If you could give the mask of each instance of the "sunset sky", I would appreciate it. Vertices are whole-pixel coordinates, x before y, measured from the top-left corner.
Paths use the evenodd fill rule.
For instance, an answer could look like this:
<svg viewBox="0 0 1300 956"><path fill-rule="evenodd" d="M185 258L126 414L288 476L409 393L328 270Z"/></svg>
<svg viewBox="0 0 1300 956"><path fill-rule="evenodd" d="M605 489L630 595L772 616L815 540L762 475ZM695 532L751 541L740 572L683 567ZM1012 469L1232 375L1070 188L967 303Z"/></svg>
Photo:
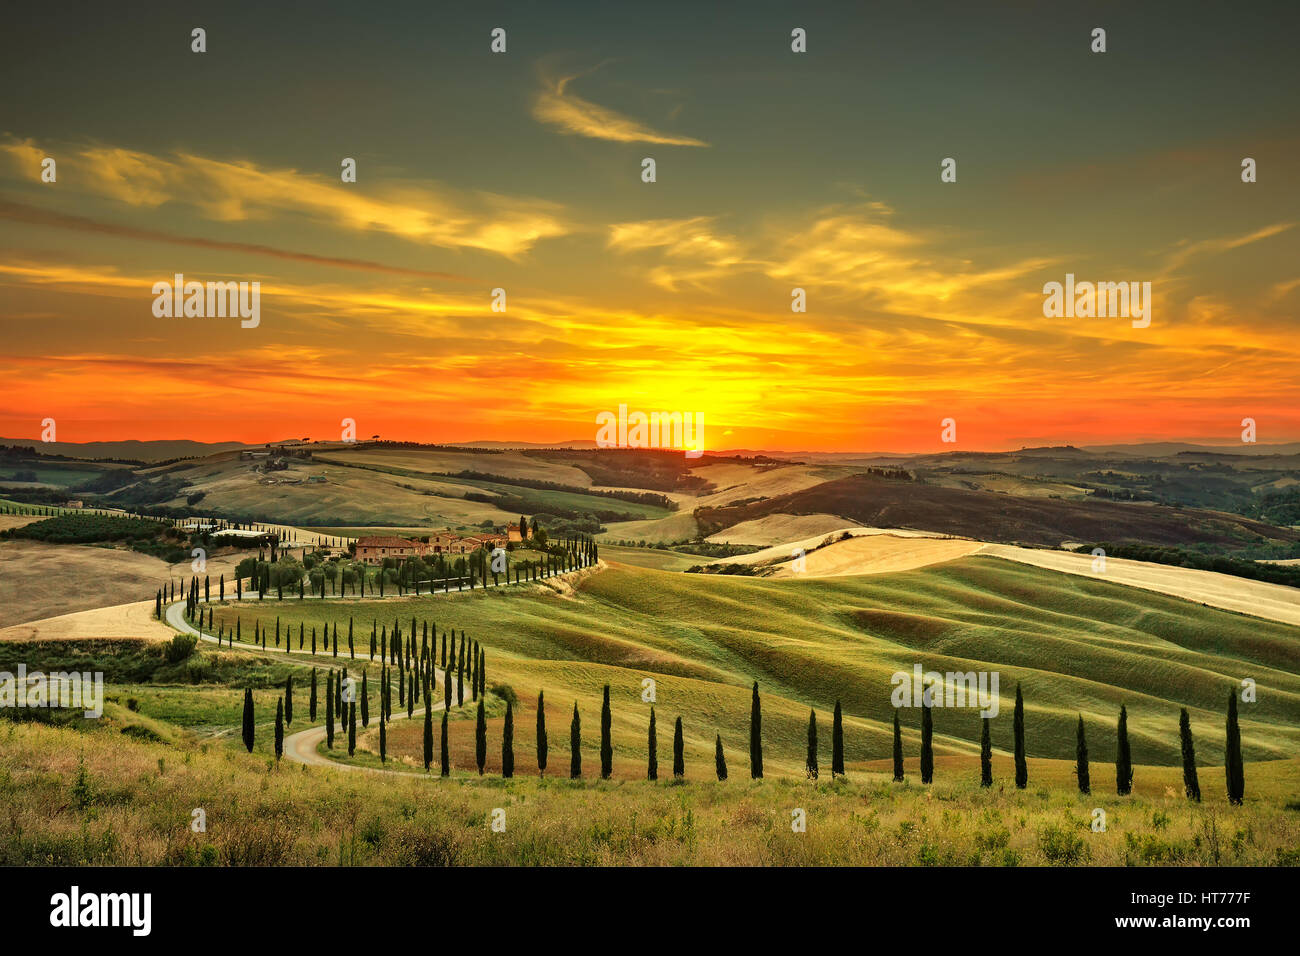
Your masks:
<svg viewBox="0 0 1300 956"><path fill-rule="evenodd" d="M359 435L422 441L594 439L598 413L619 408L703 412L707 448L939 451L941 419L958 420L958 449L1177 440L1235 443L1249 415L1262 443L1300 440L1300 75L1296 3L957 3L540 4L315 3L280 12L265 4L79 4L23 5L0 36L6 86L0 116L1 436L34 439L52 417L61 441L173 438L262 441L298 436L337 440L342 418L356 419ZM1154 318L1145 330L1122 318L1044 319L1042 286L1069 272L1079 280L1152 282ZM182 272L187 279L261 282L261 326L224 318L154 318L152 285ZM491 28L507 30L507 53L489 52ZM1258 183L1241 183L1242 157L1258 161ZM791 313L791 288L807 290L808 313ZM357 159L358 182L340 182L342 158ZM1105 27L1108 52L1090 53L1090 32ZM792 28L806 29L808 53L790 52ZM192 28L207 30L207 53L190 52ZM944 157L957 159L957 183L939 181ZM641 182L642 157L656 159L657 183ZM41 182L42 158L57 160L57 183ZM490 311L495 287L507 290L507 313Z"/></svg>

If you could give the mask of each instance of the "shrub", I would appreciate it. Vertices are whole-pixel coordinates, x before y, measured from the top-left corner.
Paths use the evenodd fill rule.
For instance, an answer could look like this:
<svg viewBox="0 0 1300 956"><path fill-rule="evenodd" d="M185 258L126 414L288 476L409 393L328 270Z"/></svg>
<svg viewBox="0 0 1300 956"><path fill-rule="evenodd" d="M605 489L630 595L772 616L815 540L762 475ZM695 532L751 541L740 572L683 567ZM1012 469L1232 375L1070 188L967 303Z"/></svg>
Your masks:
<svg viewBox="0 0 1300 956"><path fill-rule="evenodd" d="M72 796L74 805L79 809L84 810L92 804L95 798L89 775L85 767L84 755L79 758L77 774L72 787Z"/></svg>
<svg viewBox="0 0 1300 956"><path fill-rule="evenodd" d="M1039 832L1039 847L1044 856L1050 864L1067 866L1074 865L1086 860L1091 856L1080 835L1056 824L1049 824Z"/></svg>
<svg viewBox="0 0 1300 956"><path fill-rule="evenodd" d="M151 728L141 725L128 725L121 728L122 734L138 740L154 742L161 742L165 739Z"/></svg>
<svg viewBox="0 0 1300 956"><path fill-rule="evenodd" d="M165 655L168 662L174 664L186 660L194 651L197 645L197 637L186 634L177 634L166 647Z"/></svg>

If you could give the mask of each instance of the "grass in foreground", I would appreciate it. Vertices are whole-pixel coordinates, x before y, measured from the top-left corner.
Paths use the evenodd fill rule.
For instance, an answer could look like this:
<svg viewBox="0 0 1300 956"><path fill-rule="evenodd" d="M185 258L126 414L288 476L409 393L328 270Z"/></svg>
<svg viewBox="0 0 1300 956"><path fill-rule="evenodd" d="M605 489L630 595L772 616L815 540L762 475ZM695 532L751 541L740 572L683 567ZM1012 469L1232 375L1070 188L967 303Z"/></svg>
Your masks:
<svg viewBox="0 0 1300 956"><path fill-rule="evenodd" d="M788 865L1297 865L1300 842L1300 802L1284 806L1278 793L1247 797L1246 806L1194 805L1177 796L1085 797L1064 789L1012 789L1003 774L991 790L982 790L968 770L960 779L943 766L933 787L891 783L884 774L865 772L839 783L787 779L755 782L737 765L730 780L575 782L551 777L427 779L421 776L350 773L283 763L216 745L170 745L38 723L0 723L0 865L426 865L475 864ZM1293 759L1267 776L1258 766L1248 766L1246 777L1294 792L1298 766ZM1107 810L1106 832L1094 832L1089 824L1095 807ZM193 809L206 812L206 833L192 832ZM792 832L792 812L806 812L807 832ZM491 831L493 810L505 810L505 832Z"/></svg>

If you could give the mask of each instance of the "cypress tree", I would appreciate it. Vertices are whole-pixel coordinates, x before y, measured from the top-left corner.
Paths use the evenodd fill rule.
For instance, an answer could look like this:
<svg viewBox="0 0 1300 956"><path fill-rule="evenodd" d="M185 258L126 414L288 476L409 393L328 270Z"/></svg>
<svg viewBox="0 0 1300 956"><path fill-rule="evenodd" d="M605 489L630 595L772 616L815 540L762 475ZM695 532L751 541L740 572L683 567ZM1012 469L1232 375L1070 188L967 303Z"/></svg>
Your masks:
<svg viewBox="0 0 1300 956"><path fill-rule="evenodd" d="M832 760L832 778L845 776L843 741L842 711L840 701L836 700L833 719Z"/></svg>
<svg viewBox="0 0 1300 956"><path fill-rule="evenodd" d="M348 629L348 646L350 658L355 658L355 654L353 632L353 620L350 615Z"/></svg>
<svg viewBox="0 0 1300 956"><path fill-rule="evenodd" d="M487 752L486 724L485 719L484 703L481 699L478 703L476 723L476 759L479 775L483 775Z"/></svg>
<svg viewBox="0 0 1300 956"><path fill-rule="evenodd" d="M1013 719L1015 772L1015 784L1017 788L1024 789L1027 785L1027 766L1024 737L1024 712L1021 688L1018 682L1016 692L1016 696Z"/></svg>
<svg viewBox="0 0 1300 956"><path fill-rule="evenodd" d="M386 762L386 722L381 708L379 731L380 749L381 762Z"/></svg>
<svg viewBox="0 0 1300 956"><path fill-rule="evenodd" d="M310 721L314 723L316 719L317 709L317 676L316 669L312 667L310 681L309 714Z"/></svg>
<svg viewBox="0 0 1300 956"><path fill-rule="evenodd" d="M413 717L413 712L417 683L415 675L412 671L409 677L409 688L407 696L407 708L408 718Z"/></svg>
<svg viewBox="0 0 1300 956"><path fill-rule="evenodd" d="M900 720L896 709L893 718L893 746L892 750L893 764L893 779L897 782L902 782L904 778L904 767Z"/></svg>
<svg viewBox="0 0 1300 956"><path fill-rule="evenodd" d="M1228 798L1231 805L1242 805L1244 798L1244 768L1239 725L1236 691L1230 693L1226 726L1225 771Z"/></svg>
<svg viewBox="0 0 1300 956"><path fill-rule="evenodd" d="M327 746L332 749L333 745L334 733L335 693L333 683L333 672L332 670L327 673L326 708L326 720Z"/></svg>
<svg viewBox="0 0 1300 956"><path fill-rule="evenodd" d="M444 706L444 711L449 710L451 705L451 676L449 670L444 669L443 674Z"/></svg>
<svg viewBox="0 0 1300 956"><path fill-rule="evenodd" d="M1079 792L1083 794L1090 794L1090 775L1087 745L1086 744L1084 723L1080 714L1078 719L1077 730L1076 755L1076 773Z"/></svg>
<svg viewBox="0 0 1300 956"><path fill-rule="evenodd" d="M424 766L427 772L431 768L433 757L433 739L432 708L426 705L424 716L423 741L423 750Z"/></svg>
<svg viewBox="0 0 1300 956"><path fill-rule="evenodd" d="M657 742L656 719L654 707L652 705L650 713L648 736L648 752L647 779L653 781L657 780Z"/></svg>
<svg viewBox="0 0 1300 956"><path fill-rule="evenodd" d="M576 701L571 724L571 779L577 779L581 777L581 740L580 719Z"/></svg>
<svg viewBox="0 0 1300 956"><path fill-rule="evenodd" d="M348 753L351 757L355 751L356 729L356 703L354 699L347 705L348 715Z"/></svg>
<svg viewBox="0 0 1300 956"><path fill-rule="evenodd" d="M750 739L750 751L751 779L761 779L763 776L761 724L761 706L757 681L753 683L751 716Z"/></svg>
<svg viewBox="0 0 1300 956"><path fill-rule="evenodd" d="M512 701L507 696L507 708L504 721L503 730L502 757L502 777L508 779L513 777L513 766L514 762L513 751L513 716Z"/></svg>
<svg viewBox="0 0 1300 956"><path fill-rule="evenodd" d="M479 662L477 670L478 685L478 692L480 697L485 696L485 652L480 646L479 655Z"/></svg>
<svg viewBox="0 0 1300 956"><path fill-rule="evenodd" d="M819 777L817 731L815 708L810 713L807 736L806 775L809 779L815 780Z"/></svg>
<svg viewBox="0 0 1300 956"><path fill-rule="evenodd" d="M445 709L442 714L441 735L441 748L440 752L441 768L441 777L448 777L450 772L449 748L448 737L448 714Z"/></svg>
<svg viewBox="0 0 1300 956"><path fill-rule="evenodd" d="M920 770L922 783L927 785L932 782L934 766L932 740L933 735L932 712L932 706L923 700L922 711Z"/></svg>
<svg viewBox="0 0 1300 956"><path fill-rule="evenodd" d="M1201 799L1194 749L1189 717L1187 709L1183 708L1180 714L1179 727L1185 792L1187 797L1199 803Z"/></svg>
<svg viewBox="0 0 1300 956"><path fill-rule="evenodd" d="M362 727L368 727L369 719L368 691L367 674L363 669L363 675L361 691L361 705Z"/></svg>
<svg viewBox="0 0 1300 956"><path fill-rule="evenodd" d="M674 757L673 772L675 778L684 778L684 746L682 718L678 716L675 721L674 738Z"/></svg>
<svg viewBox="0 0 1300 956"><path fill-rule="evenodd" d="M1131 793L1133 775L1131 761L1131 754L1127 731L1127 720L1126 707L1122 704L1117 729L1116 778L1117 794L1122 796Z"/></svg>
<svg viewBox="0 0 1300 956"><path fill-rule="evenodd" d="M537 759L539 771L539 776L544 774L547 766L548 752L548 743L545 719L544 692L539 691L537 707L536 729L537 749Z"/></svg>
<svg viewBox="0 0 1300 956"><path fill-rule="evenodd" d="M277 761L281 759L283 752L284 730L284 700L277 700L277 709L274 728L274 748L275 756Z"/></svg>
<svg viewBox="0 0 1300 956"><path fill-rule="evenodd" d="M458 660L457 673L457 707L463 706L464 700L464 692L463 681L465 667L463 637L462 640L461 654Z"/></svg>
<svg viewBox="0 0 1300 956"><path fill-rule="evenodd" d="M725 781L727 778L727 769L720 733L716 735L715 744L715 766L718 781Z"/></svg>
<svg viewBox="0 0 1300 956"><path fill-rule="evenodd" d="M293 677L291 673L286 680L285 697L284 701L285 705L285 711L284 715L286 724L291 724L293 713Z"/></svg>
<svg viewBox="0 0 1300 956"><path fill-rule="evenodd" d="M982 721L981 744L981 787L991 787L993 782L991 760L991 743L990 718L984 717Z"/></svg>
<svg viewBox="0 0 1300 956"><path fill-rule="evenodd" d="M609 695L609 685L605 684L603 692L603 699L601 715L601 742L600 747L601 779L609 779L612 772L612 751L611 730L612 720Z"/></svg>
<svg viewBox="0 0 1300 956"><path fill-rule="evenodd" d="M243 740L247 750L251 753L254 745L254 718L253 699L250 687L245 689L242 730Z"/></svg>

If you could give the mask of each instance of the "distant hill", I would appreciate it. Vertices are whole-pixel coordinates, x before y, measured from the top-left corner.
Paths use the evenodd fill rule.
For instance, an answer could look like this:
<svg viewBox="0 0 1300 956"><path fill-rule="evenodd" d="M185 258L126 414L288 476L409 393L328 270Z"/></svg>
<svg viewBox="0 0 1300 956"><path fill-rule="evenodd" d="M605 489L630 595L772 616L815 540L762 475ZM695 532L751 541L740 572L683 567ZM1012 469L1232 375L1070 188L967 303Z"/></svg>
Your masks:
<svg viewBox="0 0 1300 956"><path fill-rule="evenodd" d="M37 452L83 459L122 459L152 462L185 457L199 457L227 451L262 446L236 442L208 443L188 440L122 441L95 441L82 443L68 442L43 442L38 439L0 438L0 445L15 445L35 448Z"/></svg>
<svg viewBox="0 0 1300 956"><path fill-rule="evenodd" d="M1078 500L1020 497L1007 494L885 479L870 475L856 475L827 482L795 492L739 506L697 509L694 514L703 535L715 534L731 526L773 514L835 514L862 526L921 530L1002 543L1023 543L1056 547L1064 541L1125 541L1172 545L1210 544L1230 548L1265 542L1300 542L1300 531L1279 528L1223 512L1092 499Z"/></svg>
<svg viewBox="0 0 1300 956"><path fill-rule="evenodd" d="M1175 455L1190 453L1204 454L1258 456L1300 454L1300 442L1277 444L1253 444L1239 443L1219 445L1168 442L1158 443L1149 443L1085 446L1083 450L1100 455L1142 457L1171 457Z"/></svg>
<svg viewBox="0 0 1300 956"><path fill-rule="evenodd" d="M896 462L937 463L965 459L985 459L1010 456L1059 459L1099 457L1118 458L1165 458L1183 454L1263 456L1300 454L1300 442L1273 444L1234 444L1214 445L1179 442L1155 442L1110 445L1025 447L986 451L956 449L939 452L852 451L848 452L740 448L708 450L707 456L723 458L767 458L845 465L864 465ZM184 440L61 442L43 443L36 439L0 438L0 445L36 446L42 452L80 458L126 458L145 461L157 461L181 457L196 457L238 449L262 447L266 442L204 442ZM490 449L596 449L595 441L587 439L550 442L495 440L450 441L419 446L432 448L448 447ZM277 439L269 444L301 444L297 439Z"/></svg>

